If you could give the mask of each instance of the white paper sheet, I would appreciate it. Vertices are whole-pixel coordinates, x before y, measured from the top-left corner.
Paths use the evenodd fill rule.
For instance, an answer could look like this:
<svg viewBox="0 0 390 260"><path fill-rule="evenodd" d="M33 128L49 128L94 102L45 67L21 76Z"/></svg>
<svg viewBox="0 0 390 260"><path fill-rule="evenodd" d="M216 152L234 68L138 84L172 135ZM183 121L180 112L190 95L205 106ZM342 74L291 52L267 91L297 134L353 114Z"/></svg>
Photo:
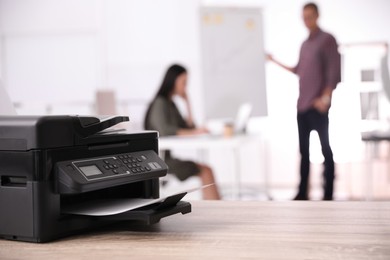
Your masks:
<svg viewBox="0 0 390 260"><path fill-rule="evenodd" d="M168 197L176 195L183 193L188 193L203 189L215 184L209 184L203 186L190 189L179 192L166 197L155 199L140 199L136 198L132 199L102 199L75 204L62 209L62 213L71 214L93 216L106 216L118 214L128 211L143 207L157 203L161 202Z"/></svg>

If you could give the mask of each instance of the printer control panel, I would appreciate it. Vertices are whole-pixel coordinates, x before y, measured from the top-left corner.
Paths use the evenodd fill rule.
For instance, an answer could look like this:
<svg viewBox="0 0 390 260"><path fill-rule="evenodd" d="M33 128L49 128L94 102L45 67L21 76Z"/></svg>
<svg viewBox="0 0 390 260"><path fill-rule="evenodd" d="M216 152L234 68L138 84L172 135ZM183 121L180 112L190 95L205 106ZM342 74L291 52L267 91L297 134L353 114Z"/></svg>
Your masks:
<svg viewBox="0 0 390 260"><path fill-rule="evenodd" d="M135 153L121 154L113 156L83 160L77 161L73 161L72 164L87 180L92 180L114 176L126 174L135 175L146 173L156 169L161 169L162 167L158 162L152 161L148 161L147 155L150 157L149 153L142 152L140 153Z"/></svg>
<svg viewBox="0 0 390 260"><path fill-rule="evenodd" d="M77 190L81 191L90 189L88 187L99 185L100 188L105 185L111 186L114 183L118 184L138 181L165 176L168 170L166 165L158 155L153 150L149 150L145 151L125 153L99 157L82 159L78 160L62 162L57 163L57 172L58 186L61 191L67 193L66 190Z"/></svg>

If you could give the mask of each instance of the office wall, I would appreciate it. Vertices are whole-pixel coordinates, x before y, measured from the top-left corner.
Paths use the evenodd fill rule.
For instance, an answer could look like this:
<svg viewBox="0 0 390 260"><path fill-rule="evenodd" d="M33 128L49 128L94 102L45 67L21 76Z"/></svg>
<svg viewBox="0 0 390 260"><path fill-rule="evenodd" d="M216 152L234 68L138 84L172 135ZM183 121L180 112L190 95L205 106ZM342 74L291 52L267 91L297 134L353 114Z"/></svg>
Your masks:
<svg viewBox="0 0 390 260"><path fill-rule="evenodd" d="M88 37L94 41L95 52L85 59L95 64L86 83L89 87L79 89L78 95L89 100L93 98L92 88L113 88L118 91L120 98L134 98L149 99L155 91L160 81L166 65L175 61L184 63L190 70L190 81L189 88L194 100L194 105L200 104L201 88L198 5L259 6L264 10L264 28L265 48L276 57L291 65L296 63L300 43L307 35L300 18L301 5L306 1L260 0L229 1L197 0L132 1L119 0L109 1L103 0L71 1L27 0L0 0L0 23L1 47L0 56L2 66L6 61L4 55L7 51L4 43L22 38L37 39L48 37L53 39L68 38L75 40ZM325 29L334 33L340 43L390 40L390 33L383 25L389 24L389 18L386 13L389 2L385 0L376 0L368 2L364 0L323 1L318 1L321 9L321 23ZM267 74L270 103L268 104L270 116L276 116L288 113L295 114L293 109L280 109L280 103L295 107L296 89L282 86L297 83L295 76L285 73L272 65L267 65ZM64 51L64 55L75 56L74 51L82 51L69 48ZM42 92L39 100L50 101L54 95L45 96ZM195 109L197 119L202 120L202 109ZM55 82L57 75L47 74L45 78L52 78L49 82ZM3 66L0 73L7 73L7 69ZM15 93L14 99L19 100L19 96ZM69 86L73 83L69 75ZM35 68L31 66L31 75ZM6 83L7 88L13 87ZM279 93L286 93L282 97Z"/></svg>
<svg viewBox="0 0 390 260"><path fill-rule="evenodd" d="M42 103L55 101L59 103L78 99L87 103L94 99L94 89L113 88L118 94L118 98L124 100L140 100L145 103L154 95L167 65L173 62L180 62L189 68L190 74L189 88L196 120L202 123L203 117L202 101L200 47L198 11L200 5L260 6L264 12L264 38L265 49L284 62L291 65L296 63L300 45L307 35L301 20L301 6L307 1L265 0L160 0L83 0L0 0L0 74L15 101L22 101L30 97L35 102ZM277 185L293 185L297 179L298 151L295 118L295 107L298 82L296 77L271 64L267 64L266 70L269 122L254 127L271 129L269 137L269 168L271 179ZM387 13L390 8L390 2L386 0L343 0L335 1L319 0L322 27L334 34L340 43L379 41L390 41L390 32L387 28L390 18ZM351 118L348 106L351 90L341 87L335 94L334 113L332 131L337 159L353 160L359 140ZM22 66L11 63L33 57L21 54L25 51L30 54L37 51L48 54L51 49L55 54L56 47L61 53L58 64L52 55L43 59L46 63L28 61ZM212 154L218 179L226 179L232 169L231 165L218 163L226 154ZM53 92L34 92L30 86L37 79L44 80L38 84L52 85ZM131 119L140 122L142 109L128 111ZM260 179L258 171L248 171L248 180ZM60 67L53 73L42 73L44 68ZM75 112L74 107L63 106L62 112ZM83 42L76 48L72 48L72 42ZM314 157L319 163L318 148ZM19 59L6 59L9 54ZM64 91L72 92L74 95L64 95ZM31 47L29 43L36 42L36 48ZM11 72L3 64L10 64ZM50 40L42 47L45 38ZM16 47L20 43L21 53Z"/></svg>
<svg viewBox="0 0 390 260"><path fill-rule="evenodd" d="M88 1L59 1L1 0L0 5L0 21L2 25L0 33L3 44L1 52L4 57L2 72L6 86L15 102L32 102L26 93L32 88L37 89L40 95L34 98L36 102L47 103L69 103L69 101L84 101L89 104L94 98L94 89L114 89L119 100L131 100L145 105L155 93L167 66L175 61L186 65L190 72L189 90L194 103L199 103L200 75L198 40L198 21L197 13L199 2L194 0L188 1L169 0L161 1L128 1L122 0L108 1L104 0ZM138 111L129 111L134 122L141 121L142 115ZM196 118L201 118L201 111L195 110ZM44 89L51 89L54 91L39 91ZM64 112L70 111L64 107Z"/></svg>

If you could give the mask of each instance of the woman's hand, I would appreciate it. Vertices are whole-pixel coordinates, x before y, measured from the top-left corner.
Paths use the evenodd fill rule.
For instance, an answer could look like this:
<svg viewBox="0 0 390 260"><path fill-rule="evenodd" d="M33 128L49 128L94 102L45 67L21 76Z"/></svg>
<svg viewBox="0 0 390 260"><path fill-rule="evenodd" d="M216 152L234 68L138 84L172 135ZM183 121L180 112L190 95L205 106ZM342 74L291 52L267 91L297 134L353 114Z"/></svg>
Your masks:
<svg viewBox="0 0 390 260"><path fill-rule="evenodd" d="M193 134L197 135L201 134L205 134L209 133L208 129L203 127L201 128L197 128L192 130L194 131Z"/></svg>
<svg viewBox="0 0 390 260"><path fill-rule="evenodd" d="M177 131L177 135L186 136L197 135L206 134L210 132L205 128L196 128L194 129L181 129Z"/></svg>
<svg viewBox="0 0 390 260"><path fill-rule="evenodd" d="M180 96L182 97L185 102L188 114L186 119L185 119L188 126L188 127L192 127L196 126L194 124L192 113L192 109L191 107L189 98L187 94L187 91L183 91L183 92Z"/></svg>
<svg viewBox="0 0 390 260"><path fill-rule="evenodd" d="M180 97L181 95L181 99L182 97L187 103L189 101L188 94L187 96L187 91L183 91L183 93L181 93Z"/></svg>

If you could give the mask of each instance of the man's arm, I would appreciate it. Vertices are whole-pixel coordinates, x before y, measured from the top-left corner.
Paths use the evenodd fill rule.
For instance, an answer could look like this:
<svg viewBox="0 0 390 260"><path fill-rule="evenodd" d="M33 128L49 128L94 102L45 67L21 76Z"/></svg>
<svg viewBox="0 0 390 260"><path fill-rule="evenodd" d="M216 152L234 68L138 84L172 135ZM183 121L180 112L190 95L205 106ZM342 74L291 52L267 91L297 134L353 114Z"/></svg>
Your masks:
<svg viewBox="0 0 390 260"><path fill-rule="evenodd" d="M338 51L338 46L336 41L334 37L330 37L326 43L323 54L324 59L325 63L325 72L326 86L322 92L322 95L314 101L313 105L319 112L325 113L330 109L331 103L332 94L337 85L341 80L341 59L340 55Z"/></svg>
<svg viewBox="0 0 390 260"><path fill-rule="evenodd" d="M295 68L293 67L287 66L278 61L274 59L272 55L268 54L267 53L266 57L268 61L272 61L273 62L284 69L293 73L295 73Z"/></svg>

